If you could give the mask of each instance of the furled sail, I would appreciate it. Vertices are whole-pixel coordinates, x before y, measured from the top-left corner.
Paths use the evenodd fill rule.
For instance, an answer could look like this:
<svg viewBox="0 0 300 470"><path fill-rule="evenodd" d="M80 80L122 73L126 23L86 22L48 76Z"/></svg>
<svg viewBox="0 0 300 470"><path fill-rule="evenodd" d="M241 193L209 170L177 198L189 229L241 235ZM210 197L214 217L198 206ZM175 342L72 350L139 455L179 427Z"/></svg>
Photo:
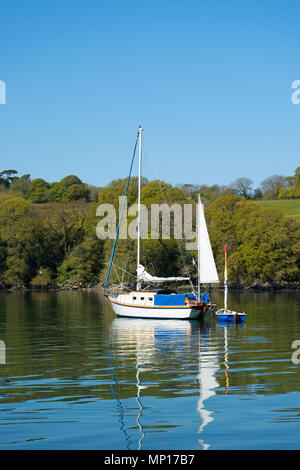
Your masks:
<svg viewBox="0 0 300 470"><path fill-rule="evenodd" d="M158 283L166 282L179 281L189 280L191 278L179 277L156 277L149 274L141 264L139 264L139 266L137 270L137 276L140 281Z"/></svg>
<svg viewBox="0 0 300 470"><path fill-rule="evenodd" d="M207 227L204 214L203 206L199 195L198 200L198 219L197 223L198 229L198 265L199 277L200 283L218 283L219 279L209 238Z"/></svg>

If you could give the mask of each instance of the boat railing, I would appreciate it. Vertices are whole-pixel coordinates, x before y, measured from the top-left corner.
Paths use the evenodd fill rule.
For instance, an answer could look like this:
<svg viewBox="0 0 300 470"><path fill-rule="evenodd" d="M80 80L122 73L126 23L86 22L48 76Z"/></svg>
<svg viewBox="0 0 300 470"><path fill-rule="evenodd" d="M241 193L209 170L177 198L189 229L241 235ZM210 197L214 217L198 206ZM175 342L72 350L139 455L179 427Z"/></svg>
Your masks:
<svg viewBox="0 0 300 470"><path fill-rule="evenodd" d="M104 288L104 295L108 297L108 296L115 297L120 294L125 293L127 293L129 289L128 288L128 287L121 284L117 285L112 285L106 288Z"/></svg>
<svg viewBox="0 0 300 470"><path fill-rule="evenodd" d="M109 288L104 288L104 296L109 297L107 296L111 296L111 289Z"/></svg>

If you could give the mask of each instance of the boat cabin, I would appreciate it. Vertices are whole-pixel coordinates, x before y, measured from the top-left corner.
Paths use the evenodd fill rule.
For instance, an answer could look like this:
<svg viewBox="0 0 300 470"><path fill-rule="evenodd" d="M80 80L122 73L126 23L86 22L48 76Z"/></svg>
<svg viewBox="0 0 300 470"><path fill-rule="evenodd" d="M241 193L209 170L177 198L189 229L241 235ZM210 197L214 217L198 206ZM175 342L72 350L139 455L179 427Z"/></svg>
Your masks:
<svg viewBox="0 0 300 470"><path fill-rule="evenodd" d="M128 293L119 294L117 298L117 302L124 304L135 306L148 306L165 307L169 306L173 307L178 306L184 306L187 304L193 303L197 298L192 294L179 294L174 291L160 289L162 290L146 291L135 291ZM201 300L207 302L210 300L208 294L201 295Z"/></svg>

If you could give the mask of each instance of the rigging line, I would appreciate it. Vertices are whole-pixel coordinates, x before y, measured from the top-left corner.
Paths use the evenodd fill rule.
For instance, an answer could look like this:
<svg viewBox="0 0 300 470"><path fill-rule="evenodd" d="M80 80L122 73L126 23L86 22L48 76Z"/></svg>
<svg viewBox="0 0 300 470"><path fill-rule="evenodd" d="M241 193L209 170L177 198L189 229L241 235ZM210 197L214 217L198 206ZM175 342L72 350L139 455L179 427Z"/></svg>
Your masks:
<svg viewBox="0 0 300 470"><path fill-rule="evenodd" d="M124 272L130 275L131 275L131 276L136 278L137 276L125 270L125 269L118 266L113 263L113 265L114 267L119 269Z"/></svg>
<svg viewBox="0 0 300 470"><path fill-rule="evenodd" d="M106 279L104 287L106 288L107 286L110 273L114 256L120 228L123 212L125 204L125 197L127 194L128 189L131 176L132 169L136 151L138 140L138 135L137 135L134 148L129 174L128 176L126 188L122 203L119 219L116 235L111 256L110 262Z"/></svg>
<svg viewBox="0 0 300 470"><path fill-rule="evenodd" d="M172 202L166 196L163 190L162 189L161 180L159 179L159 175L154 160L147 144L148 149L148 153L150 157L152 164L153 167L160 186L161 188L161 193L165 201L166 202L170 205ZM186 262L186 259L183 253L183 251L179 243L176 238L176 242L182 262L189 277L190 277L190 270ZM191 280L190 279L190 284L193 289L194 289L194 287ZM144 137L144 142L145 140L145 135ZM145 149L145 144L144 147Z"/></svg>
<svg viewBox="0 0 300 470"><path fill-rule="evenodd" d="M125 270L123 267L122 272L122 276L121 281L122 285L124 280L125 274ZM128 261L128 256L126 262L125 267L127 267Z"/></svg>
<svg viewBox="0 0 300 470"><path fill-rule="evenodd" d="M121 281L117 271L114 264L111 266L113 266L115 273L118 279L119 283L121 283Z"/></svg>

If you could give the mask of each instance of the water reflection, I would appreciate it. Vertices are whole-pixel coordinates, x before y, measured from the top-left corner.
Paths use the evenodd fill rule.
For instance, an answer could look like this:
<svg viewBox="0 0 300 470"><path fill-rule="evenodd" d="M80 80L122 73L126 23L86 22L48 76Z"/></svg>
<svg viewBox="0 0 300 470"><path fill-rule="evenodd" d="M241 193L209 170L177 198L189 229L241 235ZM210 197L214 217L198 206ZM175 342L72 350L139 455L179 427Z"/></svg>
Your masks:
<svg viewBox="0 0 300 470"><path fill-rule="evenodd" d="M223 355L224 357L223 362L224 376L225 374L224 390L225 390L224 394L227 395L229 391L229 387L230 383L229 374L229 332L234 331L238 333L238 331L246 327L246 323L235 323L229 324L226 322L219 321L217 325L217 331L219 339L223 338Z"/></svg>
<svg viewBox="0 0 300 470"><path fill-rule="evenodd" d="M224 370L226 380L225 385L225 394L229 393L228 392L229 382L229 376L228 372L229 368L229 364L228 347L228 330L227 332L228 327L226 326L224 326L224 360L225 372Z"/></svg>
<svg viewBox="0 0 300 470"><path fill-rule="evenodd" d="M201 336L201 330L198 337L199 341L199 372L198 376L199 384L199 398L197 408L201 421L198 431L198 435L202 433L205 426L206 426L213 421L213 414L208 408L207 399L216 394L215 389L219 387L219 385L216 379L216 373L219 368L217 357L217 349L212 347L203 349L203 341L207 339L207 334ZM199 442L203 450L209 449L210 445L199 438Z"/></svg>
<svg viewBox="0 0 300 470"><path fill-rule="evenodd" d="M292 362L292 342L300 338L300 293L232 293L232 309L250 311L246 325L222 325L211 316L204 324L194 321L116 319L108 303L99 293L91 292L24 293L0 293L0 338L6 345L6 364L0 364L0 412L1 448L69 449L73 448L96 449L186 449L261 448L276 447L286 449L299 448L299 426L300 366Z"/></svg>
<svg viewBox="0 0 300 470"><path fill-rule="evenodd" d="M137 405L136 416L136 421L139 434L137 448L141 449L146 433L143 423L147 423L147 414L143 405L143 398L147 389L154 385L149 379L149 374L162 373L158 369L161 362L172 353L177 371L184 377L186 364L192 363L194 372L198 371L197 375L198 383L198 398L196 404L196 410L198 414L200 423L198 429L198 434L202 434L205 427L214 419L212 411L209 411L207 402L209 398L216 394L215 390L219 385L215 377L216 372L219 368L217 357L217 346L211 342L209 330L197 321L167 320L152 320L116 318L112 323L112 343L118 354L124 356L129 353L135 355L136 367L136 401ZM208 449L210 445L199 438L199 443L202 449ZM173 377L169 376L169 388L176 387ZM180 357L177 356L180 351Z"/></svg>

